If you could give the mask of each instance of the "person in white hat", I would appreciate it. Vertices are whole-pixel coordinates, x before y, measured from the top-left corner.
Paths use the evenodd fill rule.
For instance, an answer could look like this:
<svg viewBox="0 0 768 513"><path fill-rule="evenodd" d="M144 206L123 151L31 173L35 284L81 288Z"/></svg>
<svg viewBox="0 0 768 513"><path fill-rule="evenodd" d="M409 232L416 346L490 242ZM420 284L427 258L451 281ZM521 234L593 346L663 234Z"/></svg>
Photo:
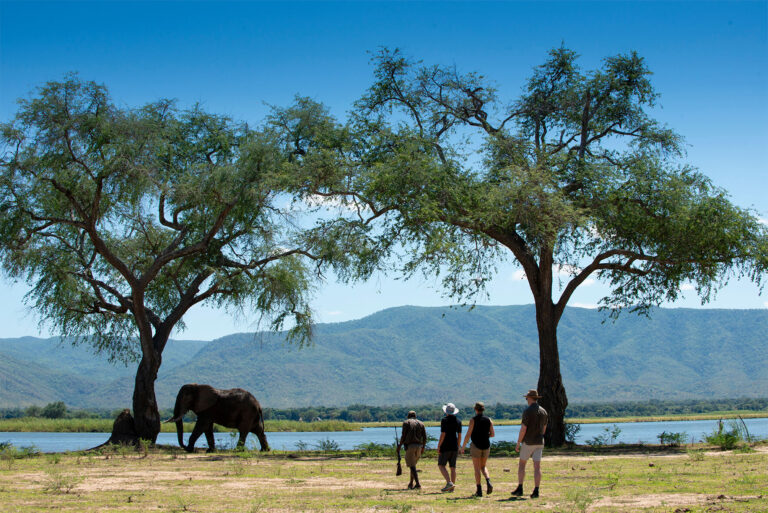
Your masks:
<svg viewBox="0 0 768 513"><path fill-rule="evenodd" d="M456 465L462 428L462 422L455 416L460 410L452 403L448 403L442 407L445 415L441 422L441 432L437 447L438 453L438 467L446 482L446 486L440 491L447 492L451 492L455 489L456 475ZM450 466L450 477L449 475L446 465Z"/></svg>

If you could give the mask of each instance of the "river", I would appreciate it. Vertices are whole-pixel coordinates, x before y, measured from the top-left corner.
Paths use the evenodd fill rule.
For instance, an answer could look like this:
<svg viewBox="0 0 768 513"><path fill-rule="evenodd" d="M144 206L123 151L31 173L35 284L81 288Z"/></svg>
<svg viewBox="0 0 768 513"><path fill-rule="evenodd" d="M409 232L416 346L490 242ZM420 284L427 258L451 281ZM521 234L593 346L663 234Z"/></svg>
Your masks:
<svg viewBox="0 0 768 513"><path fill-rule="evenodd" d="M581 445L599 436L604 436L616 426L620 431L613 443L658 443L658 435L665 431L669 433L686 433L689 440L699 441L717 428L717 421L713 420L676 421L582 424L575 441ZM357 445L373 442L381 444L391 444L395 438L396 429L375 427L356 431L330 432L268 432L267 437L272 448L281 450L314 449L324 442L332 441L341 450L354 449ZM0 432L0 442L9 442L16 447L34 447L43 452L58 452L82 450L94 447L106 441L109 433L51 433L29 432ZM750 435L760 438L768 438L768 418L744 419ZM516 441L520 426L495 426L496 441ZM218 449L232 447L237 439L230 433L214 433ZM160 433L157 442L161 444L177 445L176 433ZM255 435L248 435L247 447L259 447ZM439 427L428 427L427 432L435 438L439 437ZM196 442L196 447L207 447L203 436ZM190 434L185 433L185 443Z"/></svg>

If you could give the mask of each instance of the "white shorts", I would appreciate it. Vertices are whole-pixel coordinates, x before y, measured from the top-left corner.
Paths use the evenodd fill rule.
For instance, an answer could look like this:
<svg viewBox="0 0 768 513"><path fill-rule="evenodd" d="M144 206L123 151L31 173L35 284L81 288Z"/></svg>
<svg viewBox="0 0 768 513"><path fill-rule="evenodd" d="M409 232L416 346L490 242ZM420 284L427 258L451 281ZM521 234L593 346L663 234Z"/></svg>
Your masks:
<svg viewBox="0 0 768 513"><path fill-rule="evenodd" d="M541 461L543 453L543 449L544 445L529 445L525 443L521 444L519 459L522 461L526 461L531 458L535 461Z"/></svg>

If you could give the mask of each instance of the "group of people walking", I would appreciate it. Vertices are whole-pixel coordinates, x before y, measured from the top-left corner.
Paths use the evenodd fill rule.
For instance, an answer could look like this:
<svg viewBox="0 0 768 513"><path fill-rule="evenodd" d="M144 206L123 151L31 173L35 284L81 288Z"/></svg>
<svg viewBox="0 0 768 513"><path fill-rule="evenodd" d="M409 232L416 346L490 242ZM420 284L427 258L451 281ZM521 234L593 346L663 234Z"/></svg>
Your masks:
<svg viewBox="0 0 768 513"><path fill-rule="evenodd" d="M483 493L482 478L486 481L485 493L490 494L494 491L486 464L490 451L490 439L495 436L493 421L484 414L485 407L481 401L474 404L475 416L470 419L463 442L461 443L462 423L456 415L460 412L452 402L442 406L445 415L441 421L441 430L437 448L438 454L438 467L446 482L441 492L454 492L456 481L456 466L458 455L464 453L468 442L470 442L470 453L473 463L476 487L475 495L481 497ZM513 496L522 496L527 463L529 459L533 459L534 473L534 488L530 497L538 498L541 479L541 462L548 417L546 410L538 404L539 395L536 390L530 389L525 396L528 406L523 413L516 449L520 456L518 467L518 487L512 492ZM397 448L405 447L405 462L410 471L409 489L421 489L416 465L426 447L427 437L424 424L416 418L416 411L410 411L402 427L402 434Z"/></svg>

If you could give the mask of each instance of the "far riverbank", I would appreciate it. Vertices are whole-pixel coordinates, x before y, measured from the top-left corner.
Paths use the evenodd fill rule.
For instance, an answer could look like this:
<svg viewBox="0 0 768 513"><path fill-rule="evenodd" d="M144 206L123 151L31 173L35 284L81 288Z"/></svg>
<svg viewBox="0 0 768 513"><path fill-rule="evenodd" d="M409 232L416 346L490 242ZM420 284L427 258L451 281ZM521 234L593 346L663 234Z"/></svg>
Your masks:
<svg viewBox="0 0 768 513"><path fill-rule="evenodd" d="M35 417L22 417L10 419L0 419L0 432L29 432L94 433L111 432L113 419L51 419ZM593 418L567 418L566 422L574 424L614 424L648 422L693 421L743 418L747 419L768 418L768 411L759 412L751 411L726 411L701 414L654 416L640 416ZM360 431L365 428L386 427L399 427L402 422L351 422L340 420L324 420L309 422L285 420L265 420L265 428L267 432L331 432ZM503 419L493 419L496 426L512 426L521 424L519 420ZM176 429L174 424L161 424L161 433L175 433ZM194 422L184 422L184 432L190 432L194 426ZM428 421L424 424L429 427L439 426L439 422ZM213 429L218 432L231 431L218 425Z"/></svg>

